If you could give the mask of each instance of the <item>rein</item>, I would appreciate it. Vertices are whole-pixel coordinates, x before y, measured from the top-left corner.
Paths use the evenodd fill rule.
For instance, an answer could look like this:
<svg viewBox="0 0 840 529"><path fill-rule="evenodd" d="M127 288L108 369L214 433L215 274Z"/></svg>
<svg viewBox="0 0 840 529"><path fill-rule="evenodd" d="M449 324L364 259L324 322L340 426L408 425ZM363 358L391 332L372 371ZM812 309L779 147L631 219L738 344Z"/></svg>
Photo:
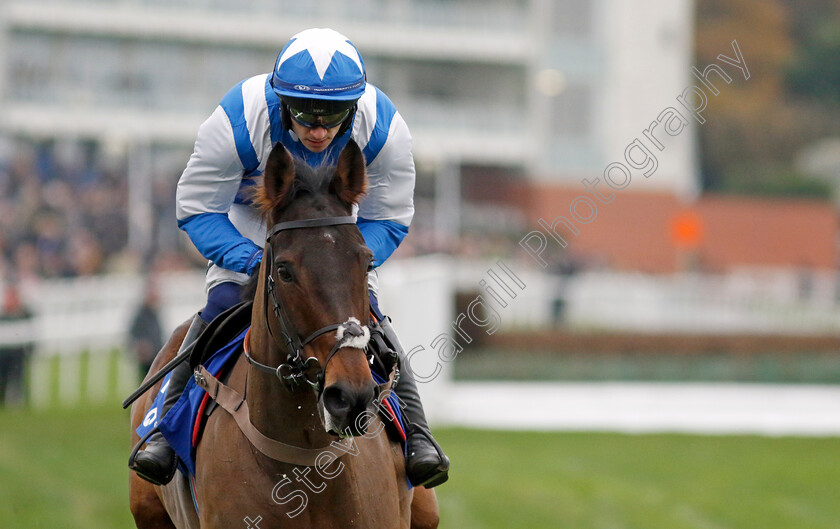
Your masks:
<svg viewBox="0 0 840 529"><path fill-rule="evenodd" d="M290 391L300 386L304 382L308 384L320 395L324 388L325 372L331 359L342 347L354 347L364 350L370 335L369 330L353 317L342 323L328 325L313 332L302 340L296 331L284 306L278 301L276 283L273 277L273 250L271 239L277 234L286 230L351 224L355 224L354 216L328 217L288 221L275 224L268 233L266 238L264 263L269 267L265 275L264 293L273 305L273 312L280 327L279 333L282 341L275 336L268 313L268 303L265 304L266 324L270 336L276 341L284 345L288 353L286 362L274 367L255 361L246 350L245 355L249 363L260 371L277 376ZM322 367L316 357L303 357L303 348L314 340L331 331L337 331L336 341Z"/></svg>

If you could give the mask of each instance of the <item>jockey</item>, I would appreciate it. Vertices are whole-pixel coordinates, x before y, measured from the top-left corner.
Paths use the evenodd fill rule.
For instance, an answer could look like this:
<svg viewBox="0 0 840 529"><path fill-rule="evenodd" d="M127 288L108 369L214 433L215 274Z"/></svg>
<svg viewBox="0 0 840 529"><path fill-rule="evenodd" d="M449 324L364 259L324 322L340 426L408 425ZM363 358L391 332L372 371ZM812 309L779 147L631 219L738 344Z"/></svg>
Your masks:
<svg viewBox="0 0 840 529"><path fill-rule="evenodd" d="M179 181L176 195L178 223L201 253L210 261L206 278L207 304L195 317L183 341L182 352L194 344L199 334L217 315L239 302L239 289L259 267L266 230L257 210L250 205L248 187L254 181L248 178L262 173L273 145L280 141L291 153L313 166L333 164L351 137L363 151L367 163L368 190L357 211L357 224L379 267L405 238L414 213L413 200L415 173L409 129L391 101L376 87L366 82L363 58L346 37L330 29L308 29L292 37L279 54L272 73L248 78L231 89L199 129L193 153ZM413 485L435 486L447 480L449 461L430 433L413 377L407 374L401 378L395 392L406 406L407 429L406 474ZM163 436L158 431L149 438L146 448L137 454L132 469L154 484L166 484L176 472L176 455ZM178 399L191 375L188 362L183 362L172 371L161 418ZM374 304L377 282L375 270L368 275Z"/></svg>

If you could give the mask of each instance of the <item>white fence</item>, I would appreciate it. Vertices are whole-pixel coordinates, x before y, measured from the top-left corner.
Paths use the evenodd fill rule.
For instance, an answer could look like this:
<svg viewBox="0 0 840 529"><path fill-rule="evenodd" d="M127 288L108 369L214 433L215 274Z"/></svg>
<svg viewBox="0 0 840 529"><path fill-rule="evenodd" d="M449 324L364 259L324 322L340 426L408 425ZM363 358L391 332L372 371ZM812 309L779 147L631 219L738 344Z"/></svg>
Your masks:
<svg viewBox="0 0 840 529"><path fill-rule="evenodd" d="M582 431L604 431L634 433L671 432L715 434L744 434L814 436L840 436L840 387L819 385L782 385L709 383L532 383L458 382L450 393L452 404L442 419L442 423L464 427L515 430Z"/></svg>
<svg viewBox="0 0 840 529"><path fill-rule="evenodd" d="M836 288L832 275L806 277L788 272L765 275L749 273L720 276L685 275L658 277L630 274L586 273L563 279L547 275L516 262L504 263L525 286L518 290L508 278L507 284L516 294L505 307L495 306L502 328L531 328L552 323L554 305L559 296L565 300L565 324L594 328L615 329L735 332L793 332L832 333L840 330L840 313L834 299ZM128 322L143 296L144 279L134 276L107 276L74 280L48 281L25 287L25 297L36 316L28 326L0 324L0 344L20 341L21 337L34 340L37 349L29 371L30 399L36 407L57 403L68 405L89 401L115 402L135 388L139 378L134 360L126 352ZM412 359L414 370L428 376L439 364L443 371L429 383L420 384L430 417L439 424L481 422L481 392L501 395L501 389L472 384L451 384L451 362L441 361L433 341L442 334L451 334L455 320L453 297L455 290L480 293L489 301L487 286L493 284L490 271L503 276L499 262L464 262L437 256L391 262L380 270L382 310L391 315L406 350L420 349ZM158 277L165 334L192 315L205 302L202 273L172 273ZM608 428L612 404L606 403L601 411L590 409L584 414ZM576 416L548 420L555 428L585 427ZM513 392L517 395L537 390L539 385L526 385ZM548 393L568 391L579 386L556 385ZM537 414L547 419L559 413L551 408ZM642 405L631 417L646 413ZM511 423L523 427L511 412ZM831 401L835 403L836 393L829 391ZM547 426L536 420L531 427Z"/></svg>
<svg viewBox="0 0 840 529"><path fill-rule="evenodd" d="M507 307L495 306L503 329L539 328L559 323L572 328L650 332L766 333L823 334L840 332L840 280L835 273L797 270L745 270L724 275L694 274L655 275L595 271L566 276L548 275L524 262L511 261L507 265L527 285ZM492 300L478 283L495 263L486 261L460 262L454 271L458 290L474 292ZM556 311L561 305L562 310L558 322Z"/></svg>
<svg viewBox="0 0 840 529"><path fill-rule="evenodd" d="M136 363L126 350L128 326L143 297L145 285L143 277L131 275L114 275L79 278L71 280L49 280L21 286L25 303L34 316L31 321L0 325L0 345L28 341L34 344L35 352L28 371L30 401L37 407L57 402L67 406L82 401L104 401L127 395L137 384L140 377ZM160 316L166 333L203 306L204 301L202 273L163 273L156 281L161 303Z"/></svg>
<svg viewBox="0 0 840 529"><path fill-rule="evenodd" d="M128 395L138 384L140 378L135 361L127 351L128 330L132 316L143 298L145 283L142 277L130 275L116 275L63 280L51 280L22 286L23 297L34 316L30 322L0 324L0 345L33 342L35 349L28 375L30 401L36 406L55 404L72 405L82 402L115 401ZM450 306L452 284L447 258L431 257L390 264L380 270L381 306L393 319L407 348L428 343L438 334L447 330L452 318ZM198 272L162 274L155 279L160 299L162 326L167 334L201 308L205 301L203 273ZM450 371L447 367L438 379L420 390L429 395L430 414L434 415L435 402ZM433 359L417 355L418 366Z"/></svg>

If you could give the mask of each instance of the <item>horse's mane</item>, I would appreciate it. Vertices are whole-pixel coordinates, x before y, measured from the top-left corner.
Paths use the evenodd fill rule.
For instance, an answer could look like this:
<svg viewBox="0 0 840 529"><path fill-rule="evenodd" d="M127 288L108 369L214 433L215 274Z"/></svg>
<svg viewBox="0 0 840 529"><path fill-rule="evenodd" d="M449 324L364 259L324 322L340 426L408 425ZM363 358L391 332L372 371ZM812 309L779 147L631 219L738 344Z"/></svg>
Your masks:
<svg viewBox="0 0 840 529"><path fill-rule="evenodd" d="M259 274L255 272L249 277L248 281L240 286L240 301L253 301L255 297L259 283Z"/></svg>

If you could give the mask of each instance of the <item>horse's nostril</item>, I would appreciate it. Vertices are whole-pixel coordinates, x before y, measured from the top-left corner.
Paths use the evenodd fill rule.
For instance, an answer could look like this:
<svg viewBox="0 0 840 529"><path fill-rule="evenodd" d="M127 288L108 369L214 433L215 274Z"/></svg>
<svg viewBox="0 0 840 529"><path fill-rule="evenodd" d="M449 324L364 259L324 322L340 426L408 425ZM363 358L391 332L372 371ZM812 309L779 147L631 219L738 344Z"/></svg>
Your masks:
<svg viewBox="0 0 840 529"><path fill-rule="evenodd" d="M340 415L345 414L349 411L351 404L343 390L334 386L330 386L324 390L323 400L325 408L333 415Z"/></svg>

